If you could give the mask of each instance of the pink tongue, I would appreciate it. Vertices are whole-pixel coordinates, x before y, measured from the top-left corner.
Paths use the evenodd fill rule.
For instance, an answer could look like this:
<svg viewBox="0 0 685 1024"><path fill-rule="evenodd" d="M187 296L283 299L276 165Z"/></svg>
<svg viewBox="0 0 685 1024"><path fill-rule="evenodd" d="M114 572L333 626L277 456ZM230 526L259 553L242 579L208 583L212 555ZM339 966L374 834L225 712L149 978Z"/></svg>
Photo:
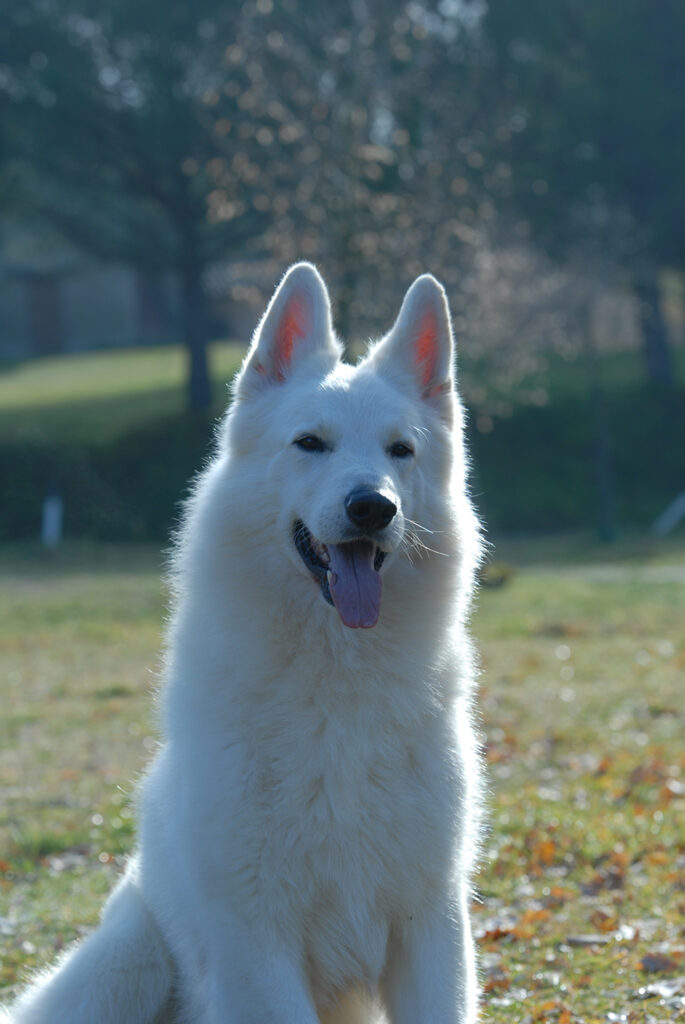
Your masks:
<svg viewBox="0 0 685 1024"><path fill-rule="evenodd" d="M332 598L336 608L344 624L352 628L370 628L376 625L379 616L382 591L382 578L374 567L375 546L369 541L356 541L351 543L328 546L331 574L329 585Z"/></svg>

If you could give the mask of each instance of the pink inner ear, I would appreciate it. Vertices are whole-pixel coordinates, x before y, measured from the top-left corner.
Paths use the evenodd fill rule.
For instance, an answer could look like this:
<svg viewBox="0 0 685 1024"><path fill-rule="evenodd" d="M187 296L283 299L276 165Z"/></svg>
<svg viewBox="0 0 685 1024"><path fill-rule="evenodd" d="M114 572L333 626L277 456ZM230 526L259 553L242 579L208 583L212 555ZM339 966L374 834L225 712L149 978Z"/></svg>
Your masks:
<svg viewBox="0 0 685 1024"><path fill-rule="evenodd" d="M274 352L276 374L279 380L282 381L291 361L294 348L297 342L307 336L309 313L305 300L301 296L295 295L289 301L281 318L276 332Z"/></svg>
<svg viewBox="0 0 685 1024"><path fill-rule="evenodd" d="M421 381L424 392L428 390L430 385L434 382L439 353L438 334L438 325L436 317L432 311L427 311L423 318L414 345L415 363L421 375Z"/></svg>

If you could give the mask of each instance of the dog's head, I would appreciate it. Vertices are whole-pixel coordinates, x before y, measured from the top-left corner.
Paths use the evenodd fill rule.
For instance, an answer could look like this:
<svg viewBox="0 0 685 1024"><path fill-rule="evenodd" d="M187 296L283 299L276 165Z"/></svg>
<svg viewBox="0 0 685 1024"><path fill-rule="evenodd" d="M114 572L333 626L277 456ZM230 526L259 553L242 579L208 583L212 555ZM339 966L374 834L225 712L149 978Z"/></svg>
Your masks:
<svg viewBox="0 0 685 1024"><path fill-rule="evenodd" d="M421 276L407 292L394 328L354 367L341 362L341 348L334 335L326 286L313 266L301 262L287 273L263 316L235 385L235 399L228 423L228 443L232 456L243 465L242 479L260 495L264 508L252 510L284 542L292 568L319 589L321 598L335 608L346 627L374 627L380 614L384 575L396 560L417 561L438 547L454 469L454 433L459 419L453 384L453 345L447 301L443 289L431 275Z"/></svg>

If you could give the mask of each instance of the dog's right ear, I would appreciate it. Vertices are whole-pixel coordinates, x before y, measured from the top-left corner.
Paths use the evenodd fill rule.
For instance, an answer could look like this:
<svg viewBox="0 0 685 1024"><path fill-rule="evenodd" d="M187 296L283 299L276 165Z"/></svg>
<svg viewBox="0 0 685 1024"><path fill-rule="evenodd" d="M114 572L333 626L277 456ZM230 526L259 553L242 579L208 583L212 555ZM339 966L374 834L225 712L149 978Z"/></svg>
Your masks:
<svg viewBox="0 0 685 1024"><path fill-rule="evenodd" d="M290 267L271 300L256 330L249 350L235 384L236 397L241 398L275 384L283 383L301 364L317 356L323 369L330 368L340 357L342 351L333 333L329 296L323 280L314 266L306 261Z"/></svg>
<svg viewBox="0 0 685 1024"><path fill-rule="evenodd" d="M388 335L375 347L370 356L377 368L396 381L400 387L410 387L413 394L428 403L450 424L454 419L454 347L448 303L444 289L432 275L424 274L415 281L406 294L395 324Z"/></svg>

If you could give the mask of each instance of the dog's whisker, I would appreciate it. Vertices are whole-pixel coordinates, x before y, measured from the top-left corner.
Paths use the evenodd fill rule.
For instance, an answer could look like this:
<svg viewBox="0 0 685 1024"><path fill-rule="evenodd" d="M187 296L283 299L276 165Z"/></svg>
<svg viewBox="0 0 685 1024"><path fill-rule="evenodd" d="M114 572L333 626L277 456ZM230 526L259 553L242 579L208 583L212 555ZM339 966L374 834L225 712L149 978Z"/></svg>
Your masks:
<svg viewBox="0 0 685 1024"><path fill-rule="evenodd" d="M405 516L405 521L412 526L421 531L432 535L436 532L423 525Z"/></svg>
<svg viewBox="0 0 685 1024"><path fill-rule="evenodd" d="M434 554L441 557L450 558L449 554L427 545L417 534L412 531L407 531L402 543L406 548L405 554L410 549L414 551L420 557L429 554Z"/></svg>
<svg viewBox="0 0 685 1024"><path fill-rule="evenodd" d="M421 531L427 533L431 535L444 535L446 531L442 530L438 530L432 529L420 523L405 516L405 521L412 526Z"/></svg>

